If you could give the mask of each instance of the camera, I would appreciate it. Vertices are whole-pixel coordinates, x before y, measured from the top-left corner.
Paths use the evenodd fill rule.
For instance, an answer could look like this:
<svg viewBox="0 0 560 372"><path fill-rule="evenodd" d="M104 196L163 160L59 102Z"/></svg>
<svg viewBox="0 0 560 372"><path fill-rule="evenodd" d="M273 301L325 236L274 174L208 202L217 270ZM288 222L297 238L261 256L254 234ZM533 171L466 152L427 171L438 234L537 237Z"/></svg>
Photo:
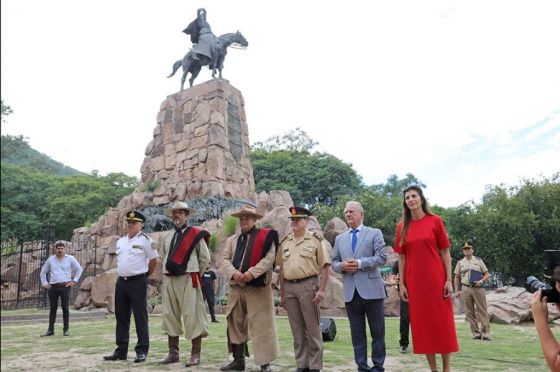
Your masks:
<svg viewBox="0 0 560 372"><path fill-rule="evenodd" d="M544 272L545 283L534 276L528 276L525 286L526 290L534 294L537 290L542 289L542 297L547 297L549 303L560 303L560 294L556 289L555 284L556 280L560 282L560 250L543 250L545 267Z"/></svg>

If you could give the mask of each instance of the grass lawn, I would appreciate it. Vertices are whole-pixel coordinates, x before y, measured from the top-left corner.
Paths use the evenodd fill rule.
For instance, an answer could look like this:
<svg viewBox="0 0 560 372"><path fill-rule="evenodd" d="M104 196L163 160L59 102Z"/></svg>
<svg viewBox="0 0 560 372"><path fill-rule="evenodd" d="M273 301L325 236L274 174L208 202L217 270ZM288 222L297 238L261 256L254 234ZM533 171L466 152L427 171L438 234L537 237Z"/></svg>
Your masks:
<svg viewBox="0 0 560 372"><path fill-rule="evenodd" d="M133 347L136 338L133 325L131 331L131 346L128 361L102 362L102 356L111 353L114 348L115 317L109 315L105 320L75 321L70 324L70 337L62 337L62 325L56 323L56 336L41 338L37 336L46 331L47 322L43 321L33 324L1 324L1 371L57 370L64 371L111 371L184 370L183 362L164 367L156 363L167 354L167 337L160 332L161 318L157 315L150 315L151 347L147 362L139 365L132 363L134 355ZM459 317L456 321L461 352L452 355L452 366L454 371L547 371L536 333L532 325L513 326L492 324L492 341L471 340L469 326ZM337 333L335 341L324 343L324 355L325 371L356 371L347 319L336 319ZM400 354L398 350L399 324L398 318L386 318L387 371L428 371L424 355ZM227 361L226 344L226 322L224 317L219 317L220 323L210 323L211 336L203 340L202 365L193 371L216 371ZM281 351L281 356L273 365L275 371L290 371L295 368L290 328L287 318L278 316L277 321ZM181 343L181 354L184 361L191 343L183 339ZM250 358L247 370L258 370ZM13 315L12 311L2 311L2 315ZM556 327L553 333L560 338L560 333ZM25 313L18 309L17 314Z"/></svg>

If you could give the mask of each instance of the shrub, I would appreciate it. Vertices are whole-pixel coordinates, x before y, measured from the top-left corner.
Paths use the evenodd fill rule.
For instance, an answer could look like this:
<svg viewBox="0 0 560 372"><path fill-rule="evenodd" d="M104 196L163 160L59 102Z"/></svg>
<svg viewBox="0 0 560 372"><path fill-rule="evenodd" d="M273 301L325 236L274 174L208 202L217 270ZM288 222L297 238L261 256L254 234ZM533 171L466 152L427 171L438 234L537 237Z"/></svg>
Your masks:
<svg viewBox="0 0 560 372"><path fill-rule="evenodd" d="M149 182L142 185L141 190L143 192L147 192L145 191L152 192L153 192L160 187L161 184L159 180L153 180Z"/></svg>
<svg viewBox="0 0 560 372"><path fill-rule="evenodd" d="M213 253L216 249L218 244L218 237L216 233L213 233L210 235L208 247Z"/></svg>
<svg viewBox="0 0 560 372"><path fill-rule="evenodd" d="M226 234L227 236L231 236L235 233L237 226L238 222L237 218L231 216L227 216L224 220L224 225L223 230Z"/></svg>

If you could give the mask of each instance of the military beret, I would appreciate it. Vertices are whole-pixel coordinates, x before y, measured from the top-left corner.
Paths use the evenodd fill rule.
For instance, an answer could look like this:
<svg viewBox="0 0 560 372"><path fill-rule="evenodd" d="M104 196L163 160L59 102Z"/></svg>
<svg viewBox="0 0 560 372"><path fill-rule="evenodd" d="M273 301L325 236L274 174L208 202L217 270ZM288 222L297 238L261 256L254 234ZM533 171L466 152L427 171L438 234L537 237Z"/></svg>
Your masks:
<svg viewBox="0 0 560 372"><path fill-rule="evenodd" d="M143 223L146 221L146 217L140 212L136 210L132 210L128 212L127 212L125 217L127 221L135 221Z"/></svg>
<svg viewBox="0 0 560 372"><path fill-rule="evenodd" d="M299 218L308 218L312 213L307 209L303 207L299 206L293 206L289 208L291 215L288 217L292 219Z"/></svg>

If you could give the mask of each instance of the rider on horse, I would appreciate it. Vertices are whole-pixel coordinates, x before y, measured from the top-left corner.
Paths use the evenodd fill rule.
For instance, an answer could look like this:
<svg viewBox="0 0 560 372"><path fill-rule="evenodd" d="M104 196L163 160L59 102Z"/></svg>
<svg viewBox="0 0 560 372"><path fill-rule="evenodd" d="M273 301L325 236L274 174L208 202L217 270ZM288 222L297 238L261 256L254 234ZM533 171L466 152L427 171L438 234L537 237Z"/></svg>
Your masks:
<svg viewBox="0 0 560 372"><path fill-rule="evenodd" d="M215 48L215 44L219 42L218 38L212 33L210 25L206 20L206 11L203 7L197 10L197 18L192 22L189 25L183 32L190 35L193 46L192 51L195 52L197 57L203 56L209 59L209 67L214 68L216 63L216 57L213 52L213 48Z"/></svg>

